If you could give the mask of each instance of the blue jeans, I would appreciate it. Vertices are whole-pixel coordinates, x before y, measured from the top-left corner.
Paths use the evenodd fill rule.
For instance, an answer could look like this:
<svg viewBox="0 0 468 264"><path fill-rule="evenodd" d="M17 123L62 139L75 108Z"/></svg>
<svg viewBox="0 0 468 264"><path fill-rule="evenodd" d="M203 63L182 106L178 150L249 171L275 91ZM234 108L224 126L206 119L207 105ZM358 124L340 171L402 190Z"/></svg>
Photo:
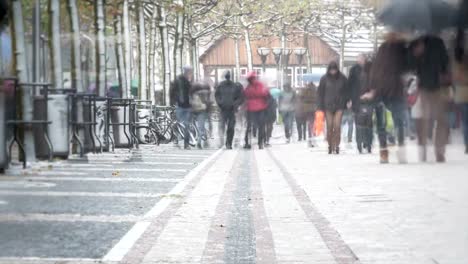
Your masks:
<svg viewBox="0 0 468 264"><path fill-rule="evenodd" d="M289 139L292 135L292 131L294 119L294 115L295 116L293 111L285 111L280 114L282 114L283 122L284 122L285 134L286 138Z"/></svg>
<svg viewBox="0 0 468 264"><path fill-rule="evenodd" d="M198 138L198 144L201 144L202 141L207 139L207 134L206 125L208 118L208 113L206 112L196 112L198 113L194 113L196 122L197 122L197 127L199 131L200 134Z"/></svg>
<svg viewBox="0 0 468 264"><path fill-rule="evenodd" d="M177 107L176 110L176 117L178 121L184 125L184 146L187 147L189 146L189 142L190 138L189 132L190 124L192 116L192 110L189 108L185 108Z"/></svg>
<svg viewBox="0 0 468 264"><path fill-rule="evenodd" d="M460 106L462 113L462 122L464 137L464 141L466 146L468 146L468 103L464 103L460 105Z"/></svg>
<svg viewBox="0 0 468 264"><path fill-rule="evenodd" d="M387 138L386 125L387 127L385 108L386 108L392 113L392 117L397 136L399 146L403 146L405 143L405 130L407 126L406 118L407 106L405 99L393 99L391 100L384 100L383 104L379 103L376 108L377 126L379 138L380 146L382 148L387 148Z"/></svg>

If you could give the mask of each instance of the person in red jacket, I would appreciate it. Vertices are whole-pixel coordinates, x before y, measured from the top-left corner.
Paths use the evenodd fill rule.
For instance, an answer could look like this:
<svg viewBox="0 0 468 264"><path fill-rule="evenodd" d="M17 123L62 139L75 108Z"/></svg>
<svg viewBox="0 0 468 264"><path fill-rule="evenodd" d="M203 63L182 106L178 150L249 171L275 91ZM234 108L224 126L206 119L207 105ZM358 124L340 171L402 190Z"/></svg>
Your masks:
<svg viewBox="0 0 468 264"><path fill-rule="evenodd" d="M248 85L244 91L244 95L246 104L247 114L247 128L245 136L245 144L244 148L249 149L251 148L251 143L250 141L252 129L252 125L255 123L257 127L258 131L258 141L259 149L263 149L264 145L265 133L265 111L268 106L268 99L270 95L269 90L259 81L255 72L250 72L247 77Z"/></svg>

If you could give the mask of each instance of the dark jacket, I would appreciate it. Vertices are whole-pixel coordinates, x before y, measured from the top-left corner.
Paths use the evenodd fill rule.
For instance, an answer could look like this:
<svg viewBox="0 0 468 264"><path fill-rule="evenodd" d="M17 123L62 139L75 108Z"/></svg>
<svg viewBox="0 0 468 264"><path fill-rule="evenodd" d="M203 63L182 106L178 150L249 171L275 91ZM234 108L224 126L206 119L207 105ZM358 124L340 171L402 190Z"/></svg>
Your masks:
<svg viewBox="0 0 468 264"><path fill-rule="evenodd" d="M170 90L170 105L172 106L176 106L182 108L191 108L190 100L191 84L189 80L188 80L185 76L181 75L177 77L175 81L171 83Z"/></svg>
<svg viewBox="0 0 468 264"><path fill-rule="evenodd" d="M318 90L319 102L319 107L321 110L334 112L338 110L344 110L346 107L346 103L349 99L349 94L347 90L347 79L338 69L338 73L334 76L330 74L330 68L337 68L336 63L331 63L328 68L326 74L321 78Z"/></svg>
<svg viewBox="0 0 468 264"><path fill-rule="evenodd" d="M454 51L455 51L455 60L459 63L463 62L463 58L467 51L465 49L465 40L466 42L465 30L468 26L468 0L463 0L460 5L456 20L457 26L457 33Z"/></svg>
<svg viewBox="0 0 468 264"><path fill-rule="evenodd" d="M271 96L269 96L268 99L268 106L265 111L265 121L268 125L269 124L276 122L277 116L277 109L278 107L277 100Z"/></svg>
<svg viewBox="0 0 468 264"><path fill-rule="evenodd" d="M396 39L392 39L384 42L379 48L371 67L369 81L369 88L375 90L376 92L377 99L401 99L405 97L404 89L405 87L402 76L408 70L408 50L404 41Z"/></svg>
<svg viewBox="0 0 468 264"><path fill-rule="evenodd" d="M192 108L193 112L198 113L202 112L206 112L210 110L212 105L210 87L207 85L202 85L198 84L192 86L190 103Z"/></svg>
<svg viewBox="0 0 468 264"><path fill-rule="evenodd" d="M354 65L350 70L348 81L348 87L350 94L352 102L352 108L354 112L359 112L359 107L361 103L360 97L364 94L370 91L368 83L370 67L370 63L367 63L364 67L358 64Z"/></svg>
<svg viewBox="0 0 468 264"><path fill-rule="evenodd" d="M311 85L306 88L302 89L299 90L297 97L296 112L296 116L297 116L301 117L305 115L314 113L316 111L318 98L317 97L317 88L313 85Z"/></svg>
<svg viewBox="0 0 468 264"><path fill-rule="evenodd" d="M448 55L447 50L443 41L440 37L432 36L423 36L421 40L423 41L425 47L424 52L421 56L417 58L413 58L416 72L419 82L419 86L421 90L432 91L440 89L443 83L444 82L442 78L447 78L449 73L448 72L449 59Z"/></svg>
<svg viewBox="0 0 468 264"><path fill-rule="evenodd" d="M218 85L216 89L215 96L216 102L221 110L226 111L237 111L242 104L244 100L243 91L242 85L240 83L236 83L230 80L225 80Z"/></svg>

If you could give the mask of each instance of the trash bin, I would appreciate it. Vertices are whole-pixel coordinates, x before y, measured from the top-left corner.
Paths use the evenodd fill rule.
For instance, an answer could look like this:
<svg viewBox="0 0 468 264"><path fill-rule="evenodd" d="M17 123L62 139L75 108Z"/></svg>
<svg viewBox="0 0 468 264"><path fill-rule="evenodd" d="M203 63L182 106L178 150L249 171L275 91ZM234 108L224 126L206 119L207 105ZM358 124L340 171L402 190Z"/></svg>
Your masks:
<svg viewBox="0 0 468 264"><path fill-rule="evenodd" d="M53 148L53 156L61 158L68 158L70 142L69 137L70 132L69 129L69 112L68 95L64 94L53 94L48 96L48 108L47 114L48 120L53 121L48 126L48 132Z"/></svg>
<svg viewBox="0 0 468 264"><path fill-rule="evenodd" d="M113 136L116 149L117 148L127 148L131 146L129 139L127 136L130 137L129 126L129 125L124 126L122 125L113 125ZM126 122L129 122L129 107L119 106L115 106L111 108L111 117L112 123L117 123L122 124L124 121L124 114L126 114ZM125 131L128 135L126 136Z"/></svg>
<svg viewBox="0 0 468 264"><path fill-rule="evenodd" d="M149 121L151 114L150 110L148 109L137 109L137 123L139 123L137 131L137 135L139 142L141 142L145 143L146 141L145 136L147 135L148 131L147 127L149 126Z"/></svg>

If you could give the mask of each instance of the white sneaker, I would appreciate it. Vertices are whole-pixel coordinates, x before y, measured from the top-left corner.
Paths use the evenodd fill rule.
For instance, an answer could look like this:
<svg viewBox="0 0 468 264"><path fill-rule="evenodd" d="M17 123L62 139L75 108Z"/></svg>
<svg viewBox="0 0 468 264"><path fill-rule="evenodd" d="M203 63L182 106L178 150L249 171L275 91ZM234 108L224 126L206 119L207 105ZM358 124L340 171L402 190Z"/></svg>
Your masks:
<svg viewBox="0 0 468 264"><path fill-rule="evenodd" d="M397 158L399 163L402 164L407 164L408 162L407 158L407 154L406 147L399 147L397 151Z"/></svg>

